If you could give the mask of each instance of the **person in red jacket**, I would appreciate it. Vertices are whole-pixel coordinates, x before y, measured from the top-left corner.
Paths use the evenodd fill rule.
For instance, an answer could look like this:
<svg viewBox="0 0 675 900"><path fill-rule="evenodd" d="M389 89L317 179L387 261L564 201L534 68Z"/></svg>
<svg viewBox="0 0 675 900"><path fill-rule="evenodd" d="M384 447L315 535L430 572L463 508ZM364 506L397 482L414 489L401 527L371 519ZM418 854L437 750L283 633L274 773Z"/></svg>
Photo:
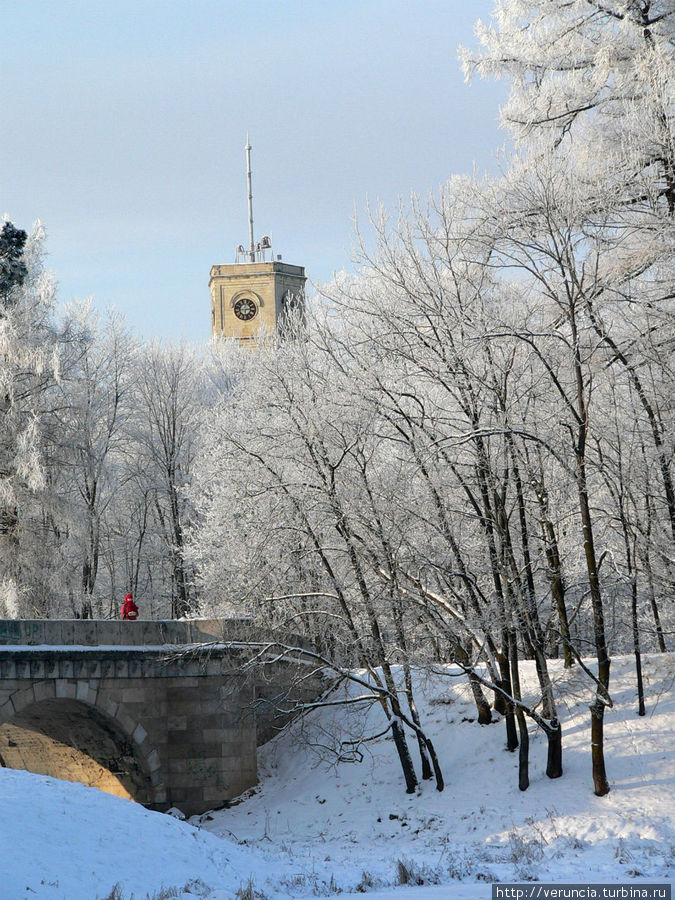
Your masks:
<svg viewBox="0 0 675 900"><path fill-rule="evenodd" d="M124 602L121 608L121 617L125 620L135 620L138 616L138 606L134 603L131 592L125 596Z"/></svg>

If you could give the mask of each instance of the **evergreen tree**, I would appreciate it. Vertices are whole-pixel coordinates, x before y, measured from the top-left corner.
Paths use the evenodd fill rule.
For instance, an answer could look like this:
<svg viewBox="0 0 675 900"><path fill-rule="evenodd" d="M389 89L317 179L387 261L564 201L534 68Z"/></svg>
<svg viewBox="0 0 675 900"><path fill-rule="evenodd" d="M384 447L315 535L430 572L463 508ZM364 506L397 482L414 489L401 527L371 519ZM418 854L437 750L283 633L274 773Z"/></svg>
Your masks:
<svg viewBox="0 0 675 900"><path fill-rule="evenodd" d="M27 239L27 233L15 227L12 222L6 220L0 233L0 300L5 306L12 302L11 297L13 288L23 284L27 274L27 267L23 257L25 244Z"/></svg>

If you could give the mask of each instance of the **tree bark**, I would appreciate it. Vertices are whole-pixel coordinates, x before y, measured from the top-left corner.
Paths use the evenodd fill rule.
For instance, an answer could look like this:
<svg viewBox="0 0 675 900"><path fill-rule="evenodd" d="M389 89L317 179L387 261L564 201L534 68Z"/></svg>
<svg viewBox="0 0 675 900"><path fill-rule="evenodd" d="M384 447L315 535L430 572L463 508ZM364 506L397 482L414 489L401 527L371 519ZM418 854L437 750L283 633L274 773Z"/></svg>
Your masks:
<svg viewBox="0 0 675 900"><path fill-rule="evenodd" d="M547 739L548 745L546 774L548 778L554 779L562 776L563 772L562 761L562 730L559 720L553 719L550 723L550 729L547 733Z"/></svg>
<svg viewBox="0 0 675 900"><path fill-rule="evenodd" d="M638 716L645 716L645 703L641 656L639 634L637 592L637 585L634 578L632 588L631 616L632 622L633 639L636 673L638 697Z"/></svg>
<svg viewBox="0 0 675 900"><path fill-rule="evenodd" d="M478 723L483 725L492 723L492 713L488 702L482 690L480 683L473 672L469 672L468 678L476 706L478 718Z"/></svg>
<svg viewBox="0 0 675 900"><path fill-rule="evenodd" d="M508 633L505 628L503 639L503 647L502 652L498 657L498 662L500 669L501 678L497 686L501 688L506 694L512 695L512 689L509 662L510 655L508 647ZM518 748L518 740L513 704L504 700L505 709L506 749L511 752ZM506 656L503 654L506 650Z"/></svg>
<svg viewBox="0 0 675 900"><path fill-rule="evenodd" d="M519 790L524 791L529 787L529 736L526 719L522 707L516 704L515 711L520 738L519 757ZM518 667L518 655L516 633L511 630L509 643L511 674L511 678L514 699L520 701L522 700Z"/></svg>

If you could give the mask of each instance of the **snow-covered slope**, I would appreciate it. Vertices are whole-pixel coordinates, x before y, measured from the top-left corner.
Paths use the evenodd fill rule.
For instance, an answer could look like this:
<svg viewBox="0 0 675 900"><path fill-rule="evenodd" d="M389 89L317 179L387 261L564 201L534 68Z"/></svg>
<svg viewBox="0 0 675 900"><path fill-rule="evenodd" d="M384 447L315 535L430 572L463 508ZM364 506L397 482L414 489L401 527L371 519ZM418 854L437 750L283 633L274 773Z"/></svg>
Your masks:
<svg viewBox="0 0 675 900"><path fill-rule="evenodd" d="M611 882L671 880L675 859L673 727L675 723L675 658L656 654L645 660L648 700L647 717L636 717L634 676L630 659L614 661L612 675L615 708L607 716L607 754L611 793L603 799L593 796L590 772L587 680L578 672L555 671L564 729L564 777L553 782L545 777L545 741L531 731L531 787L523 794L517 788L517 754L505 753L503 725L478 726L464 680L449 674L420 677L423 723L435 741L447 785L441 794L427 781L416 795L406 795L391 742L383 737L364 748L362 762L337 762L325 748L331 743L329 721L347 713L323 710L284 733L262 750L260 786L239 804L185 823L85 787L0 768L0 899L5 900L94 900L108 896L117 882L125 900L133 893L138 900L171 886L183 900L232 898L249 882L270 900L365 890L374 898L439 897L468 898L489 897L489 881ZM383 728L374 709L362 724L365 731ZM404 881L425 883L411 888L396 886Z"/></svg>
<svg viewBox="0 0 675 900"><path fill-rule="evenodd" d="M631 658L615 660L612 673L614 710L608 711L606 732L608 773L613 790L604 799L593 795L589 749L589 681L577 668L570 673L553 663L564 733L564 777L553 781L545 776L546 744L541 732L530 731L531 787L524 793L517 789L517 754L505 753L503 724L480 726L472 721L475 711L464 678L436 676L426 679L423 720L436 744L447 786L441 794L427 781L418 795L406 795L391 740L379 739L362 762L317 765L316 754L304 745L303 738L326 744L328 739L317 729L295 727L263 750L261 785L247 802L218 814L204 826L214 833L228 835L292 864L306 875L307 885L335 883L344 890L395 883L400 877L399 861L428 881L627 881L637 878L666 879L675 863L675 763L674 661L672 655L647 657L644 667L649 698L646 717L638 718L634 672ZM532 682L533 668L525 663L525 685ZM372 732L382 727L373 709Z"/></svg>
<svg viewBox="0 0 675 900"><path fill-rule="evenodd" d="M183 823L170 816L150 812L130 801L116 798L91 788L29 773L0 768L0 899L7 900L26 898L53 900L91 900L108 896L116 882L121 886L125 899L132 890L137 900L163 887L183 886L196 879L225 889L224 897L232 897L250 868L255 868L255 854Z"/></svg>

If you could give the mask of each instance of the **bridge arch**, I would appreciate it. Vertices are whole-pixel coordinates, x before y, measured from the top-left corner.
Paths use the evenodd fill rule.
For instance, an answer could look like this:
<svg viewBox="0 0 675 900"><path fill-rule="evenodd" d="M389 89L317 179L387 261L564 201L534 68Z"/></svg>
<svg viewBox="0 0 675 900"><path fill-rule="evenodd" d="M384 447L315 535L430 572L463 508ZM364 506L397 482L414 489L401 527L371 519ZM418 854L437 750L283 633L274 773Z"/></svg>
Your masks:
<svg viewBox="0 0 675 900"><path fill-rule="evenodd" d="M0 713L0 766L24 770L86 784L120 797L125 797L153 807L160 798L161 789L158 756L149 745L148 737L143 726L132 718L122 704L107 700L104 705L98 703L98 686L96 681L71 682L57 679L37 682L12 694Z"/></svg>

